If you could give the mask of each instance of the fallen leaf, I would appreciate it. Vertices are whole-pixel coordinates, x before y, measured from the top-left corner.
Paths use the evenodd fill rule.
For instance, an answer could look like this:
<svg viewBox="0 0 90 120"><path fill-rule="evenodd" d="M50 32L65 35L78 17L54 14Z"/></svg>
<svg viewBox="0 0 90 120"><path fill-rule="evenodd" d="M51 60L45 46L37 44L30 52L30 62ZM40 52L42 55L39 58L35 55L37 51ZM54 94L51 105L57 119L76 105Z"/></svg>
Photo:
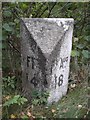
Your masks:
<svg viewBox="0 0 90 120"><path fill-rule="evenodd" d="M86 118L86 115L84 115L84 118Z"/></svg>
<svg viewBox="0 0 90 120"><path fill-rule="evenodd" d="M8 95L9 96L4 97L7 99L5 100L8 100L12 97Z"/></svg>
<svg viewBox="0 0 90 120"><path fill-rule="evenodd" d="M74 37L74 42L77 42L79 39L76 37Z"/></svg>
<svg viewBox="0 0 90 120"><path fill-rule="evenodd" d="M71 86L70 84L71 88L75 88L76 86L76 84L71 84Z"/></svg>
<svg viewBox="0 0 90 120"><path fill-rule="evenodd" d="M51 110L53 114L55 112L57 111L54 109Z"/></svg>
<svg viewBox="0 0 90 120"><path fill-rule="evenodd" d="M24 112L21 112L22 115L25 115Z"/></svg>
<svg viewBox="0 0 90 120"><path fill-rule="evenodd" d="M45 108L47 109L49 107L46 106Z"/></svg>
<svg viewBox="0 0 90 120"><path fill-rule="evenodd" d="M35 118L35 116L32 116L32 118Z"/></svg>
<svg viewBox="0 0 90 120"><path fill-rule="evenodd" d="M30 118L32 116L30 112L28 110L27 114Z"/></svg>
<svg viewBox="0 0 90 120"><path fill-rule="evenodd" d="M63 110L63 113L66 113L68 110L68 108L67 108Z"/></svg>
<svg viewBox="0 0 90 120"><path fill-rule="evenodd" d="M32 110L34 106L32 104L31 106Z"/></svg>
<svg viewBox="0 0 90 120"><path fill-rule="evenodd" d="M16 116L12 114L11 115L10 117L12 118L16 118Z"/></svg>
<svg viewBox="0 0 90 120"><path fill-rule="evenodd" d="M82 105L78 105L78 108L82 108Z"/></svg>

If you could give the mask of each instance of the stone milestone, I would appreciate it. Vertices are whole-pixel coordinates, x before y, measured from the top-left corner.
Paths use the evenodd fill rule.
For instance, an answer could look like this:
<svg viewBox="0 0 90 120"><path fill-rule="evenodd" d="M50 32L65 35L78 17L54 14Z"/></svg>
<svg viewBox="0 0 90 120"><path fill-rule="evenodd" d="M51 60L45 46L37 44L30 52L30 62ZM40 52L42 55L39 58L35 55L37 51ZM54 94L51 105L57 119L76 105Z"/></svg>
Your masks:
<svg viewBox="0 0 90 120"><path fill-rule="evenodd" d="M47 100L48 102L49 103L56 102L62 98L62 96L66 95L68 87L69 66L70 61L70 57L72 45L72 41L73 27L74 20L71 18L22 18L21 21L21 49L22 69L22 81L23 89L25 96L29 99L33 98L32 97L32 92L34 89L40 92L43 91L47 91L49 92L49 96Z"/></svg>

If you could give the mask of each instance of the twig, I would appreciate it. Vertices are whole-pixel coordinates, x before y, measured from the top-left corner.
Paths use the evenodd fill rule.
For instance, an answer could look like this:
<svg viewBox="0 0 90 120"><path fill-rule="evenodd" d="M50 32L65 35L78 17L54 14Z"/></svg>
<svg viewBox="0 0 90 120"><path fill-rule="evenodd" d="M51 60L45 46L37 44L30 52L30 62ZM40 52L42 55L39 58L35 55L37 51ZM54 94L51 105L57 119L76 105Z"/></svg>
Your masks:
<svg viewBox="0 0 90 120"><path fill-rule="evenodd" d="M59 12L68 4L70 3L68 1L59 11ZM58 13L57 12L57 11L53 13L54 14Z"/></svg>
<svg viewBox="0 0 90 120"><path fill-rule="evenodd" d="M21 54L19 50L10 42L12 41L8 41L10 47L15 49L15 50Z"/></svg>
<svg viewBox="0 0 90 120"><path fill-rule="evenodd" d="M38 10L37 8L37 11L34 17L36 18L38 15L38 14L43 6L46 4L44 2L39 8Z"/></svg>
<svg viewBox="0 0 90 120"><path fill-rule="evenodd" d="M30 2L29 7L27 11L27 16L30 17L30 14L28 14L32 12L32 2Z"/></svg>
<svg viewBox="0 0 90 120"><path fill-rule="evenodd" d="M51 12L55 6L56 5L56 1L49 11L48 17L49 19L49 17L51 13Z"/></svg>
<svg viewBox="0 0 90 120"><path fill-rule="evenodd" d="M48 8L48 5L43 11L38 17L41 17Z"/></svg>

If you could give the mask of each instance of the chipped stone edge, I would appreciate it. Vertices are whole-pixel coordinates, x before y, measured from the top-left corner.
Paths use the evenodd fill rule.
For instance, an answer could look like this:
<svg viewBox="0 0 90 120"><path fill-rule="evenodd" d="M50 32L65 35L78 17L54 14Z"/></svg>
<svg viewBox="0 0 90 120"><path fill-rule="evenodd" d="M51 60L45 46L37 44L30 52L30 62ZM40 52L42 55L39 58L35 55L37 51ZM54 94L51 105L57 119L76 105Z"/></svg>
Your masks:
<svg viewBox="0 0 90 120"><path fill-rule="evenodd" d="M65 33L69 28L70 25L74 23L74 19L72 18L21 18L23 21L26 20L30 19L35 20L43 20L57 23L58 26L62 26L64 30Z"/></svg>
<svg viewBox="0 0 90 120"><path fill-rule="evenodd" d="M44 20L48 20L54 22L56 22L58 26L62 26L64 30L65 33L69 28L70 24L74 23L74 19L72 18L43 18Z"/></svg>

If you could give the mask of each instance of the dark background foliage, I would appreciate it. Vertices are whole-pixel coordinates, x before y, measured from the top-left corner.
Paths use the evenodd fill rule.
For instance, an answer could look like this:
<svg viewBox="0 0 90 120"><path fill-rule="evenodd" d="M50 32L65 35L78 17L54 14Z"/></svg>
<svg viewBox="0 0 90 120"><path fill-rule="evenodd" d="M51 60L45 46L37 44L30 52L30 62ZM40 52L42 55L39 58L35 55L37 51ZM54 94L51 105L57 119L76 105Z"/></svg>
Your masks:
<svg viewBox="0 0 90 120"><path fill-rule="evenodd" d="M74 24L73 43L71 57L71 62L70 67L71 67L70 71L70 75L69 80L70 81L76 82L77 84L82 83L88 79L89 75L88 76L89 66L90 52L89 50L90 46L89 41L90 43L90 37L89 30L90 32L89 16L90 10L89 12L90 6L90 2L86 3L62 2L40 2L42 3L34 2L20 2L22 3L16 2L18 3L4 2L6 3L2 3L2 58L3 78L3 99L4 103L8 99L4 100L7 95L11 96L12 95L21 94L21 62L20 39L20 18L24 17L37 18L74 18ZM12 91L13 89L13 93Z"/></svg>

